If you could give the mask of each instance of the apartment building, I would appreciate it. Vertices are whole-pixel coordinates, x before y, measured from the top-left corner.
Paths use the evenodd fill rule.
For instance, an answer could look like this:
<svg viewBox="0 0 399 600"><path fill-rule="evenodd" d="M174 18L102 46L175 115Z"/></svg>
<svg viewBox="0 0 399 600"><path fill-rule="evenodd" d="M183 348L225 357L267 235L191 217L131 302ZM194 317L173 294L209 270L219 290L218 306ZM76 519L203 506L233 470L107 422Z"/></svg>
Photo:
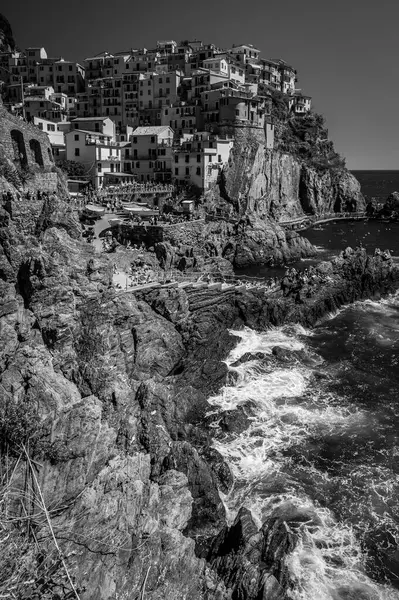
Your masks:
<svg viewBox="0 0 399 600"><path fill-rule="evenodd" d="M234 143L233 138L223 138L214 136L208 132L195 133L190 139L181 144L178 148L174 150L173 168L173 178L177 181L183 182L195 185L202 191L208 190L212 184L216 183L223 167L228 162L230 153Z"/></svg>
<svg viewBox="0 0 399 600"><path fill-rule="evenodd" d="M66 159L77 162L83 165L95 189L101 188L104 182L104 178L107 173L112 174L121 172L121 149L120 144L115 141L112 136L104 131L87 130L78 128L74 128L65 135L66 147ZM74 125L79 124L75 122Z"/></svg>
<svg viewBox="0 0 399 600"><path fill-rule="evenodd" d="M148 181L152 180L161 181L170 181L171 175L172 152L174 133L171 127L166 125L162 126L157 126L139 127L134 130L131 137L131 172L136 175L139 181Z"/></svg>

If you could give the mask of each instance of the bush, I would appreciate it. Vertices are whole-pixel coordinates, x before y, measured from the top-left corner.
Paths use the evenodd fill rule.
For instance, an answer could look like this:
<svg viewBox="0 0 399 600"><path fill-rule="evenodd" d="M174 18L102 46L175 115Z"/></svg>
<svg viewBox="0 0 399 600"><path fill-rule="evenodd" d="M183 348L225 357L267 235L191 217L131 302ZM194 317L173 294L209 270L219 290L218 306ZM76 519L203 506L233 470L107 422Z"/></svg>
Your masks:
<svg viewBox="0 0 399 600"><path fill-rule="evenodd" d="M63 171L67 176L71 178L86 179L87 177L87 173L85 168L82 164L75 161L69 160L62 160L57 162L57 167Z"/></svg>
<svg viewBox="0 0 399 600"><path fill-rule="evenodd" d="M18 456L21 451L22 444L26 445L28 441L31 449L37 444L43 432L37 405L31 401L25 399L21 401L11 397L3 399L0 405L0 452L1 456Z"/></svg>

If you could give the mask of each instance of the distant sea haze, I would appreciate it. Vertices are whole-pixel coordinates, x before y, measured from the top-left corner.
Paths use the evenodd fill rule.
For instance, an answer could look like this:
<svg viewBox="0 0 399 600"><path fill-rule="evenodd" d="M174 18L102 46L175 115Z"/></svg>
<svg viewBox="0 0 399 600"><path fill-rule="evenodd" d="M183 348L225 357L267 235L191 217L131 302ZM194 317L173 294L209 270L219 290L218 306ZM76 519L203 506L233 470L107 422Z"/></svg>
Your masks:
<svg viewBox="0 0 399 600"><path fill-rule="evenodd" d="M356 170L351 172L357 178L361 185L362 192L366 199L370 199L374 198L378 201L385 201L390 194L395 191L399 191L399 170Z"/></svg>

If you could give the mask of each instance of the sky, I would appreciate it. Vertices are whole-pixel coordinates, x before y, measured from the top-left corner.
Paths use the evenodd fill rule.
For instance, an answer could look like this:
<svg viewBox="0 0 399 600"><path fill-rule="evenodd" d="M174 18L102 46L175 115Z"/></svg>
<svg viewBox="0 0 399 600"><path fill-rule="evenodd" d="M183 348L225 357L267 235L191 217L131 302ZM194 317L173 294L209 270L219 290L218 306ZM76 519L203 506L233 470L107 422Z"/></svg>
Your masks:
<svg viewBox="0 0 399 600"><path fill-rule="evenodd" d="M68 0L68 2L14 0L0 9L11 24L16 42L21 49L31 46L44 46L49 56L62 56L66 59L80 61L104 50L114 52L136 47L154 48L158 39L198 39L227 49L234 44L251 43L260 49L264 58L282 58L298 70L298 85L306 95L312 96L314 109L325 116L328 129L337 151L344 156L350 169L399 169L399 108L398 45L399 2L395 0L266 0L216 0L209 2L154 0L118 0L113 2L102 0Z"/></svg>

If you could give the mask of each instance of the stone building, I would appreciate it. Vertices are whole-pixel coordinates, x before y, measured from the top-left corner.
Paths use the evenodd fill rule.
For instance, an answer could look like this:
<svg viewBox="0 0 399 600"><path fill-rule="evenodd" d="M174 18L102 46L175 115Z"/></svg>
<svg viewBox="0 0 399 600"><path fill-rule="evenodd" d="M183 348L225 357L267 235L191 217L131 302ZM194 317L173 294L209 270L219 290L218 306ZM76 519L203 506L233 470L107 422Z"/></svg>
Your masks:
<svg viewBox="0 0 399 600"><path fill-rule="evenodd" d="M58 176L54 169L54 162L50 142L47 135L32 124L10 114L4 107L0 99L0 159L2 164L8 167L7 172L17 180L21 181L25 187L32 189L40 189L44 191L56 191Z"/></svg>

